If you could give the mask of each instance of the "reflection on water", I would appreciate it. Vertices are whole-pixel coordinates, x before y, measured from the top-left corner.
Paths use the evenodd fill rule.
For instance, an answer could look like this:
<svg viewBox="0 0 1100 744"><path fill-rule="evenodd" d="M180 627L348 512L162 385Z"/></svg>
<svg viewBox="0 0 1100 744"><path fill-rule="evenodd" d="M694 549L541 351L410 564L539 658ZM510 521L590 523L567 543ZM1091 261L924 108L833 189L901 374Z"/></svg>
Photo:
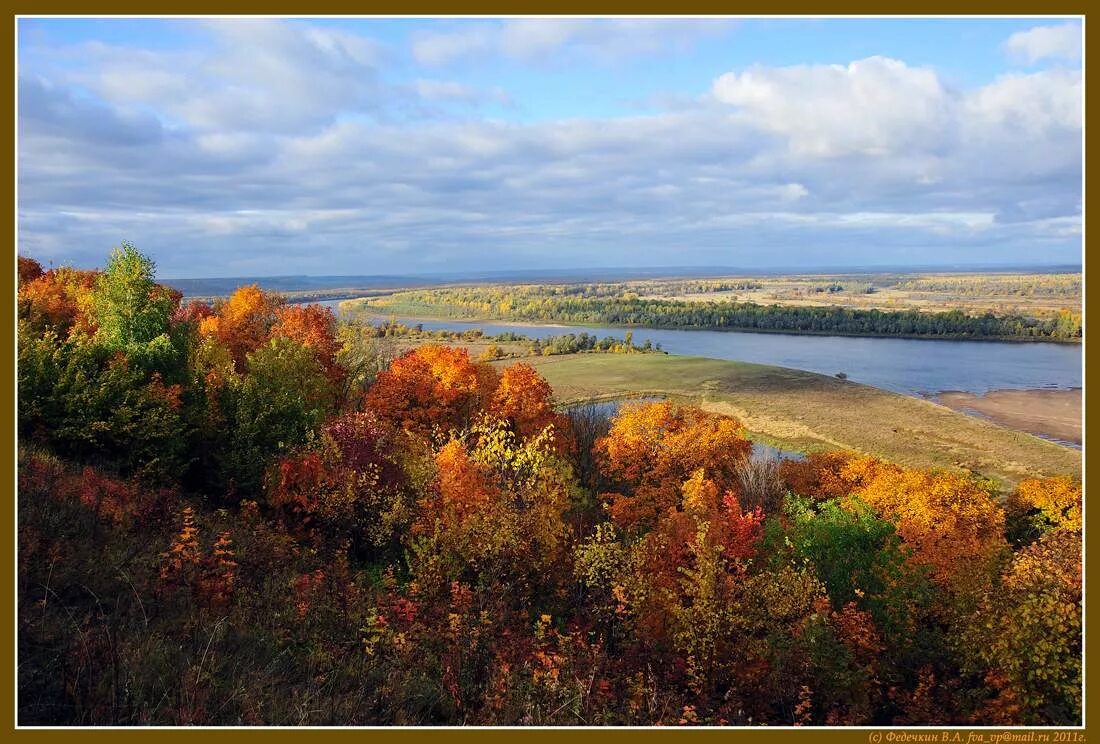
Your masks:
<svg viewBox="0 0 1100 744"><path fill-rule="evenodd" d="M757 442L753 442L753 458L763 460L770 459L783 460L781 459L800 460L805 459L805 455L799 452L781 449Z"/></svg>
<svg viewBox="0 0 1100 744"><path fill-rule="evenodd" d="M998 389L1075 388L1082 386L1082 346L1077 344L933 340L790 335L786 334L541 325L529 325L510 323L425 320L398 317L397 321L410 325L422 325L424 329L464 331L479 328L487 335L511 332L535 338L581 332L622 339L626 332L632 332L635 344L648 339L670 353L749 362L800 369L831 375L842 373L850 380L909 395L926 396L949 389L981 394ZM335 307L338 301L323 303Z"/></svg>

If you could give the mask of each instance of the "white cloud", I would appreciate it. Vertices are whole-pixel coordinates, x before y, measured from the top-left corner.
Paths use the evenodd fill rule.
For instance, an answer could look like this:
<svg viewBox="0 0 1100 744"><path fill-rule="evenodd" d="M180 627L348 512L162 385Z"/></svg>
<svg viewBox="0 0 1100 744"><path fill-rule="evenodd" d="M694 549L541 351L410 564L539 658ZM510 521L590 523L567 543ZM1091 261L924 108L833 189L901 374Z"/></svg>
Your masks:
<svg viewBox="0 0 1100 744"><path fill-rule="evenodd" d="M99 44L90 46L94 69L74 73L73 78L116 103L155 107L181 123L206 131L234 130L288 132L329 124L341 111L370 111L378 106L383 92L375 66L378 54L373 42L349 33L267 19L223 19L203 24L213 37L211 49L168 53L157 53Z"/></svg>
<svg viewBox="0 0 1100 744"><path fill-rule="evenodd" d="M954 90L929 70L886 58L732 72L713 82L713 99L691 108L646 115L518 123L471 119L363 116L399 96L415 103L475 105L496 95L438 77L383 88L369 49L351 39L280 25L217 32L213 49L164 54L104 47L85 50L84 73L26 69L19 83L20 250L94 265L121 238L133 239L170 274L273 272L400 273L452 263L463 268L514 267L534 258L546 265L707 264L773 265L816 257L883 263L913 250L955 258L972 249L1016 261L1053 248L1071 256L1081 217L1081 73L1063 68L1007 76L975 90ZM576 48L585 32L570 28L547 33L544 51L555 37Z"/></svg>
<svg viewBox="0 0 1100 744"><path fill-rule="evenodd" d="M1028 30L1015 33L1006 41L1005 48L1012 57L1032 64L1043 59L1080 60L1082 55L1082 27L1076 23L1067 23L1061 25L1036 27Z"/></svg>
<svg viewBox="0 0 1100 744"><path fill-rule="evenodd" d="M809 195L808 189L803 185L799 183L789 183L779 187L779 192L782 198L791 202L795 202L804 198Z"/></svg>
<svg viewBox="0 0 1100 744"><path fill-rule="evenodd" d="M486 90L470 86L454 81L449 81L429 79L419 79L414 82L413 86L418 96L425 101L446 101L462 103L476 106L487 103L494 103L507 106L512 105L513 101L506 91L498 87Z"/></svg>
<svg viewBox="0 0 1100 744"><path fill-rule="evenodd" d="M786 136L793 151L820 156L834 156L850 154L881 155L912 147L922 147L929 139L938 137L944 127L946 94L933 70L911 67L900 61L882 57L871 57L843 65L805 65L777 68L757 67L741 73L731 72L723 75L714 82L712 92L719 101L737 106L744 116L762 129Z"/></svg>
<svg viewBox="0 0 1100 744"><path fill-rule="evenodd" d="M806 163L815 158L827 161L878 158L884 168L926 190L946 189L952 174L962 168L979 168L1001 179L1037 178L1079 169L1083 94L1081 71L1060 69L1002 76L987 85L971 90L953 90L942 84L932 69L911 67L900 61L874 57L846 64L758 68L721 75L712 86L713 98L733 107L732 120L752 127L786 145L787 157L762 149L762 163Z"/></svg>
<svg viewBox="0 0 1100 744"><path fill-rule="evenodd" d="M966 105L974 123L981 127L996 126L1025 131L1035 136L1050 130L1076 131L1081 129L1083 122L1083 82L1080 70L1049 70L1027 75L1011 74L1002 76L990 84L979 89L967 98Z"/></svg>

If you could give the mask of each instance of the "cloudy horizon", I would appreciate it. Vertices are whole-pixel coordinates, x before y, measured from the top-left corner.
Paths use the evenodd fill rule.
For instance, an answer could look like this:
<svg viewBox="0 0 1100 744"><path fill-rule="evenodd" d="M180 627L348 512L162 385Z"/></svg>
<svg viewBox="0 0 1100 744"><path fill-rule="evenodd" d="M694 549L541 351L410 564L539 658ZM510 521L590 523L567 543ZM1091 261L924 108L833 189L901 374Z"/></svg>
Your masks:
<svg viewBox="0 0 1100 744"><path fill-rule="evenodd" d="M1079 19L312 19L23 19L18 27L18 250L45 263L100 266L110 247L128 239L156 259L161 277L409 274L628 267L733 266L743 268L1080 264L1082 247L1082 25Z"/></svg>

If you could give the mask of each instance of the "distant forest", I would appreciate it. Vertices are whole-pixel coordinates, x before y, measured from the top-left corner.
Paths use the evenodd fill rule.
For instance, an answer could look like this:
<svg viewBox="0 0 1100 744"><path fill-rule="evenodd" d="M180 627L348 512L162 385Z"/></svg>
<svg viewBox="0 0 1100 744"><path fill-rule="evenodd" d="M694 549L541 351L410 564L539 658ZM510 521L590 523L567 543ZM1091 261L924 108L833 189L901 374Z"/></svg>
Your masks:
<svg viewBox="0 0 1100 744"><path fill-rule="evenodd" d="M1067 311L1046 317L1029 317L1021 315L968 314L959 310L940 312L866 310L835 306L808 307L729 302L708 303L639 297L630 292L590 292L583 286L534 286L451 288L402 292L369 301L367 307L395 313L441 315L449 317L631 326L654 328L731 330L883 336L1073 341L1081 338L1081 316Z"/></svg>

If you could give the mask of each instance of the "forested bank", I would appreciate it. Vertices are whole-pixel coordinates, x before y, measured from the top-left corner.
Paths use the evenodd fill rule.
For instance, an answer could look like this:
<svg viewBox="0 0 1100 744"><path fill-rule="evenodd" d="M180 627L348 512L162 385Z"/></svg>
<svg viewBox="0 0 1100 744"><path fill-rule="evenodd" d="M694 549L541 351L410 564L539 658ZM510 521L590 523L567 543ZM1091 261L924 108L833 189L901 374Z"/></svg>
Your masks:
<svg viewBox="0 0 1100 744"><path fill-rule="evenodd" d="M510 331L487 335L482 329L474 328L463 330L425 329L422 323L406 324L391 318L383 321L363 323L357 331L369 337L406 340L415 343L424 343L433 341L447 343L488 343L483 361L509 357L530 356L550 356L583 353L648 353L661 351L661 343L654 344L648 339L636 344L633 334L628 333L622 341L610 336L602 338L586 332L561 334L542 338L536 338Z"/></svg>
<svg viewBox="0 0 1100 744"><path fill-rule="evenodd" d="M895 311L828 306L766 305L726 301L706 302L640 297L632 293L607 289L602 293L590 294L583 285L546 286L524 285L520 286L449 288L407 291L365 301L362 306L376 312L439 317L632 326L653 328L725 330L956 339L1079 341L1081 336L1081 314L1064 311L1045 317L1031 317L1015 314L969 314L959 310L945 312Z"/></svg>

